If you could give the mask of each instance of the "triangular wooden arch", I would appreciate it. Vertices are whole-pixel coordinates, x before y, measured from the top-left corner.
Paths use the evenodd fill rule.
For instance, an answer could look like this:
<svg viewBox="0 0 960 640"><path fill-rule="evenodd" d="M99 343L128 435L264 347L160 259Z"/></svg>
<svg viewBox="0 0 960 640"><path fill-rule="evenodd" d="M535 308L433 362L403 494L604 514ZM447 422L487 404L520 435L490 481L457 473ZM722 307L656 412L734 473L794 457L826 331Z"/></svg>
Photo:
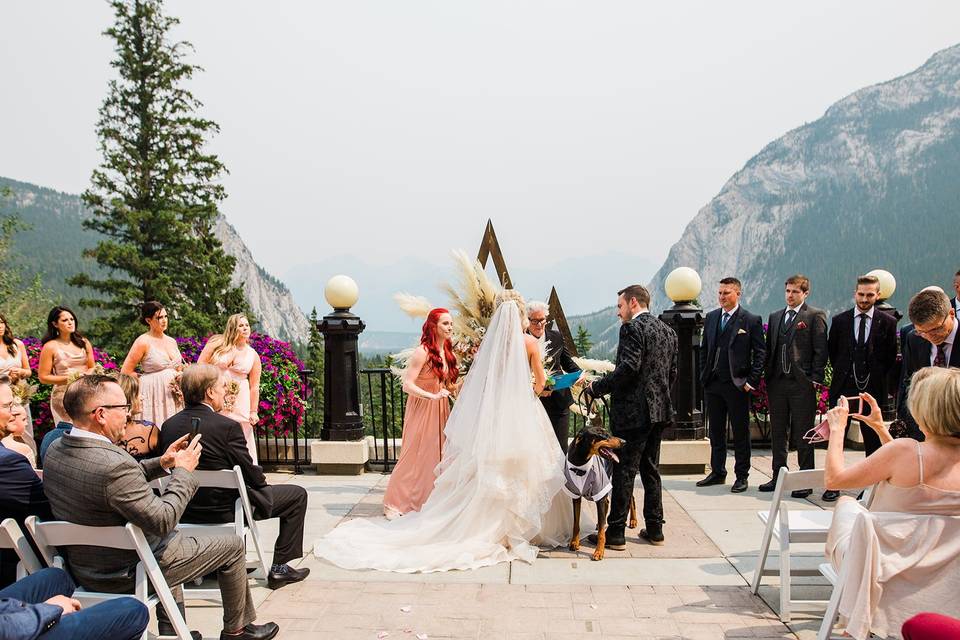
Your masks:
<svg viewBox="0 0 960 640"><path fill-rule="evenodd" d="M481 266L485 268L488 260L491 257L501 286L507 289L512 289L513 285L491 220L488 219L481 243L477 258ZM568 351L573 356L579 355L571 333L556 290L555 285L551 290L548 302L550 317L556 324L558 330L561 334Z"/></svg>

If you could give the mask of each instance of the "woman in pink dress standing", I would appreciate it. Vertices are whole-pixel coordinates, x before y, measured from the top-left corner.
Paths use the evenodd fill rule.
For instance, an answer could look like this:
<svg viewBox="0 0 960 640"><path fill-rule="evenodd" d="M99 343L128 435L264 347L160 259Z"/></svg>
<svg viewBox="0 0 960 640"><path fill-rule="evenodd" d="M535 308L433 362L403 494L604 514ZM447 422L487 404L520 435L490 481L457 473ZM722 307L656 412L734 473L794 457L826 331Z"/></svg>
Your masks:
<svg viewBox="0 0 960 640"><path fill-rule="evenodd" d="M256 464L258 460L254 427L258 421L259 393L261 370L261 363L259 355L248 343L251 332L249 321L244 314L235 314L229 317L223 334L215 335L209 339L198 358L198 363L207 363L215 365L224 371L228 383L235 382L238 388L236 396L231 400L229 395L221 413L239 422L243 430L252 460Z"/></svg>
<svg viewBox="0 0 960 640"><path fill-rule="evenodd" d="M58 306L52 309L48 316L46 333L41 340L42 346L39 358L38 371L38 378L41 383L53 385L49 401L54 424L72 421L63 406L63 396L71 377L77 374L85 375L94 370L94 356L92 344L80 333L76 316L68 307Z"/></svg>
<svg viewBox="0 0 960 640"><path fill-rule="evenodd" d="M435 479L434 470L440 461L444 437L443 431L450 412L449 397L456 384L459 373L450 338L453 330L452 317L446 309L438 308L431 310L423 325L420 343L408 361L403 380L403 391L409 395L404 416L401 453L388 483L384 499L384 512L387 518L394 518L413 511L418 511L432 491Z"/></svg>
<svg viewBox="0 0 960 640"><path fill-rule="evenodd" d="M139 380L139 393L141 414L133 417L160 428L167 419L182 409L182 402L175 392L173 384L178 374L183 368L183 360L176 341L165 333L168 327L168 315L163 305L155 301L148 301L141 306L141 322L148 327L148 331L137 337L121 367L121 373L131 376ZM139 364L142 373L138 376L135 370Z"/></svg>

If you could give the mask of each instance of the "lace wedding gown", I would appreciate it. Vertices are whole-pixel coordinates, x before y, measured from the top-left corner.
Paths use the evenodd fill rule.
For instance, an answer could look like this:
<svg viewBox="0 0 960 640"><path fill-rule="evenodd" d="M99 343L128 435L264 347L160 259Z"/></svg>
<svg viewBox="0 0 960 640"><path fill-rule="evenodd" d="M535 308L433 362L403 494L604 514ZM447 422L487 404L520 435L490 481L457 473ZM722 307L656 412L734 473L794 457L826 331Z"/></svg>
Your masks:
<svg viewBox="0 0 960 640"><path fill-rule="evenodd" d="M562 492L564 458L548 417L531 386L531 373L526 354L519 307L512 301L506 301L497 309L445 427L446 440L433 492L420 510L388 522L385 518L358 518L342 524L315 543L314 554L346 569L373 569L406 573L472 569L517 559L532 563L538 553L537 545L551 548L568 544L572 525L572 503ZM596 524L583 519L582 532L592 530Z"/></svg>

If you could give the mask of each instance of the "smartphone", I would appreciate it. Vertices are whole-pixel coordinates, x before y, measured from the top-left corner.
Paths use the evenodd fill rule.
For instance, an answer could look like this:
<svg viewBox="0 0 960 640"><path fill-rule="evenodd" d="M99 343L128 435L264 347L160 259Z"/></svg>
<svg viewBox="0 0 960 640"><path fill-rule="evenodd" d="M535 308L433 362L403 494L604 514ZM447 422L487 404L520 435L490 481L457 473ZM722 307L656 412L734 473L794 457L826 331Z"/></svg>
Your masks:
<svg viewBox="0 0 960 640"><path fill-rule="evenodd" d="M845 396L848 402L850 414L861 414L862 406L862 399L858 396Z"/></svg>
<svg viewBox="0 0 960 640"><path fill-rule="evenodd" d="M199 433L199 429L201 421L200 417L191 417L191 426L189 438L188 443L193 441Z"/></svg>

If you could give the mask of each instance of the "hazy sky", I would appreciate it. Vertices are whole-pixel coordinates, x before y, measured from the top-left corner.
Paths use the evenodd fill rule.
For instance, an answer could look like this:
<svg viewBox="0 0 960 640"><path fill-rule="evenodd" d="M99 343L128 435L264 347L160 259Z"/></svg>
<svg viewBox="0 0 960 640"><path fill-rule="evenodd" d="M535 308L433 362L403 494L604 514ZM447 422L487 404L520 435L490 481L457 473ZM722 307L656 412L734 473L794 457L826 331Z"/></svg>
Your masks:
<svg viewBox="0 0 960 640"><path fill-rule="evenodd" d="M486 218L492 216L511 265L549 264L567 255L616 251L662 259L692 217L754 153L790 129L819 117L830 104L859 88L907 73L940 49L960 42L960 2L770 2L462 1L352 0L336 2L169 0L165 10L183 21L176 34L197 48L190 60L206 68L192 87L222 131L211 145L231 171L224 179L229 195L223 209L262 265L280 277L295 266L345 253L385 262L412 255L443 263L452 246L475 250ZM0 175L76 193L83 191L98 160L94 124L110 75L111 43L100 34L112 19L107 3L93 0L7 2L0 14Z"/></svg>

